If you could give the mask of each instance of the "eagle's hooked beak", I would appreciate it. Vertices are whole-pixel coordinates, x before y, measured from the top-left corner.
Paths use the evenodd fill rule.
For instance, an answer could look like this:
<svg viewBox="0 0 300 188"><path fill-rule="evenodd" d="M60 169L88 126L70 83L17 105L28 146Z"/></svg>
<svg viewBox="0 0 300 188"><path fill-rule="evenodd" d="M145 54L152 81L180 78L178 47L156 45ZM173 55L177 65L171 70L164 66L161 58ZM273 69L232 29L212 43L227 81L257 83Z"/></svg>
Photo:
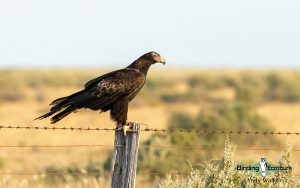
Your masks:
<svg viewBox="0 0 300 188"><path fill-rule="evenodd" d="M159 62L165 65L166 61L164 57L160 57L160 61Z"/></svg>

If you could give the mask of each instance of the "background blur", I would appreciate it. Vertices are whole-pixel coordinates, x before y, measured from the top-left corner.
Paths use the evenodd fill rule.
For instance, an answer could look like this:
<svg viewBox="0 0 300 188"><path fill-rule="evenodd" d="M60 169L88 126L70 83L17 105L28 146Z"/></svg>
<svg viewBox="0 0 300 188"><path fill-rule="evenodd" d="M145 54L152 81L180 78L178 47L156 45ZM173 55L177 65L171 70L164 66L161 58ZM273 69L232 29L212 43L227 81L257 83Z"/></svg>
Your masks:
<svg viewBox="0 0 300 188"><path fill-rule="evenodd" d="M236 67L259 68L264 67L299 68L300 32L299 20L300 16L300 2L295 0L284 2L277 0L271 0L244 2L236 0L223 1L219 0L211 1L203 1L191 0L187 2L170 0L160 1L156 0L149 2L134 0L119 2L111 1L107 2L93 0L85 2L78 0L58 0L48 1L30 0L26 1L18 0L5 0L0 2L0 21L1 25L0 36L0 61L2 67L50 67L54 68L61 67L69 68L73 67L117 67L124 66L140 55L152 50L157 51L167 57L169 67L178 66L185 67L189 66L198 67L224 67L229 68Z"/></svg>
<svg viewBox="0 0 300 188"><path fill-rule="evenodd" d="M68 95L83 88L84 83L93 78L117 68L125 67L141 55L154 49L168 60L166 66L154 65L149 72L147 83L140 93L130 105L128 120L147 124L149 128L184 128L188 129L270 131L295 132L299 131L300 117L300 38L299 13L300 3L296 1L253 1L249 2L231 1L211 1L207 2L191 1L153 1L149 2L133 1L122 2L76 1L13 1L0 1L0 125L41 126L49 125L49 120L33 121L33 119L49 110L49 103L56 98ZM39 186L44 187L85 186L106 185L109 180L111 147L95 148L0 148L0 172L100 172L100 177L89 176L84 179L77 176L61 176L25 177L7 176L0 178L0 187L26 187ZM142 174L142 172L189 172L190 168L188 161L193 165L220 156L223 150L226 135L161 134L141 133L141 144L172 146L209 146L212 150L160 150L141 147L138 168L138 185L153 187L161 177ZM95 132L0 130L1 145L108 144L113 145L113 132ZM283 148L287 142L292 143L295 149L300 148L298 136L261 136L229 135L231 142L241 148ZM76 115L72 114L60 122L55 126L92 127L114 127L108 115L81 109ZM250 163L265 155L270 161L278 161L280 151L240 151L234 155L235 160ZM294 160L300 157L300 152L293 152ZM298 166L294 166L294 172L299 174Z"/></svg>

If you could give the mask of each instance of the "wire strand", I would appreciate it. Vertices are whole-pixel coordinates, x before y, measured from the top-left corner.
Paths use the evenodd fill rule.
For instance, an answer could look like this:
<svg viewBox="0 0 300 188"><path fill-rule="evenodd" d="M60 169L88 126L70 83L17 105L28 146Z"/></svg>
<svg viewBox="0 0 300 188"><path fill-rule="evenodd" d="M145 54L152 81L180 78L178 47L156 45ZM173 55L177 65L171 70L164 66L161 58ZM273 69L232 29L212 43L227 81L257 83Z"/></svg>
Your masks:
<svg viewBox="0 0 300 188"><path fill-rule="evenodd" d="M193 129L161 129L149 128L145 128L140 130L142 131L140 132L150 132L171 133L188 133L209 134L237 134L242 135L240 134L249 135L266 135L264 136L273 135L295 135L299 136L300 132L296 131L297 132L290 131L286 132L276 131L237 131L215 130ZM0 130L3 129L17 129L24 130L22 129L29 130L61 130L82 131L120 131L124 129L120 128L114 128L82 127L65 127L43 126L13 126L9 125L9 126L0 125ZM127 132L136 132L134 131L129 129Z"/></svg>

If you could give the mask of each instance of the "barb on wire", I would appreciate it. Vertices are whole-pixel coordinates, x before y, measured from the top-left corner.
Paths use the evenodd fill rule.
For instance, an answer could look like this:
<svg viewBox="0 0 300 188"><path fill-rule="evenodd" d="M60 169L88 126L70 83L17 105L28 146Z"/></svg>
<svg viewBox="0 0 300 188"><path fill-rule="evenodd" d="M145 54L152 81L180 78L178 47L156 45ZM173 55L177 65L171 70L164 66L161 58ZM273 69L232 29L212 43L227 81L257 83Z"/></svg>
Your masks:
<svg viewBox="0 0 300 188"><path fill-rule="evenodd" d="M195 129L165 129L147 128L147 127L140 130L143 132L151 132L172 133L188 133L209 134L233 134L242 135L240 134L247 135L263 135L267 136L272 135L295 135L299 136L300 132L293 132L287 131L289 132L273 131L246 131L248 130L242 131L215 130ZM12 125L6 126L0 125L0 130L3 129L16 129L37 130L61 130L82 131L119 131L123 129L121 128L114 128L84 127L65 127L43 126L10 126ZM126 131L129 132L134 132L136 131L130 130Z"/></svg>
<svg viewBox="0 0 300 188"><path fill-rule="evenodd" d="M0 125L0 129L17 129L24 130L22 129L33 130L63 130L80 131L113 131L122 130L122 128L108 128L88 127L63 127L45 126L10 126L12 125L6 126ZM127 130L127 132L133 132L135 131Z"/></svg>
<svg viewBox="0 0 300 188"><path fill-rule="evenodd" d="M175 132L184 133L191 133L210 134L243 134L250 135L248 134L261 135L266 135L264 136L271 135L295 135L299 136L300 134L300 132L288 132L264 131L232 131L218 130L214 130L196 129L155 129L151 128L153 129L144 129L140 131L152 132L177 133Z"/></svg>

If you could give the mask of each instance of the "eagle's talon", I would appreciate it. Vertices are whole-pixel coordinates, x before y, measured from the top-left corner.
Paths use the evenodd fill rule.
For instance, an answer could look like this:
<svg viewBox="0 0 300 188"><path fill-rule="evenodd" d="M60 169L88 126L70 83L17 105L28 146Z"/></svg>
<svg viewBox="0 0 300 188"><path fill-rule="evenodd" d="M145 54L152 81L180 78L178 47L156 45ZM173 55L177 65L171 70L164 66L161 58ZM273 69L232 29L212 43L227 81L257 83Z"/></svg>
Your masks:
<svg viewBox="0 0 300 188"><path fill-rule="evenodd" d="M132 128L132 125L128 124L126 125L125 125L122 127L125 138L126 137L126 133Z"/></svg>

